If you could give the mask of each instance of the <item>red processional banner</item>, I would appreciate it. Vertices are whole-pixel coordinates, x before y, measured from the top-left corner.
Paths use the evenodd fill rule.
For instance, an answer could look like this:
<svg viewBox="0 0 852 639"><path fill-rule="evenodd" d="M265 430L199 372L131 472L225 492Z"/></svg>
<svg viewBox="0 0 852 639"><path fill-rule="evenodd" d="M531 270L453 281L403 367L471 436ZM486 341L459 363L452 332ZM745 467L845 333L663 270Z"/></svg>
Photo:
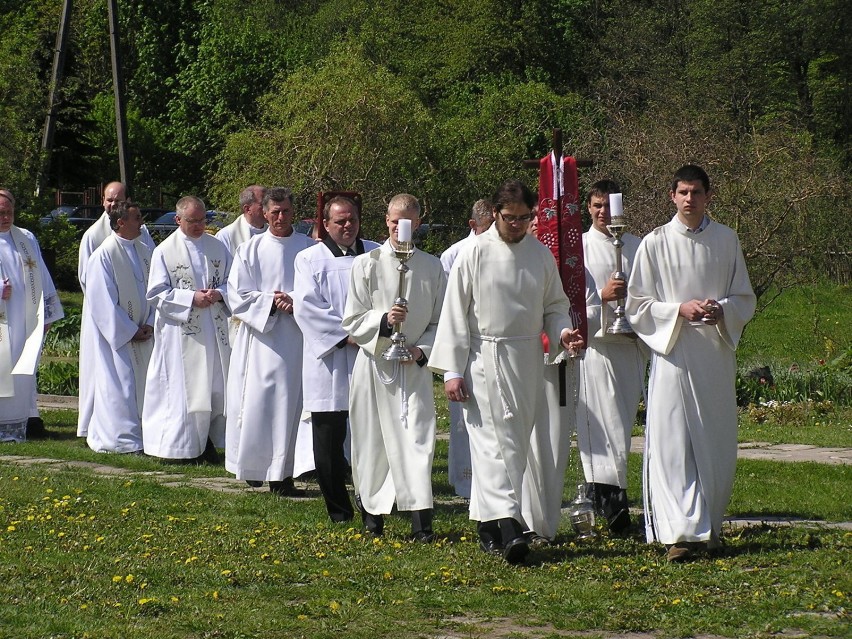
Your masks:
<svg viewBox="0 0 852 639"><path fill-rule="evenodd" d="M560 157L557 164L556 155L552 152L540 160L539 174L538 237L551 251L556 259L564 290L571 303L574 326L580 329L583 340L588 344L588 330L586 312L586 282L583 252L581 214L577 166L575 157Z"/></svg>

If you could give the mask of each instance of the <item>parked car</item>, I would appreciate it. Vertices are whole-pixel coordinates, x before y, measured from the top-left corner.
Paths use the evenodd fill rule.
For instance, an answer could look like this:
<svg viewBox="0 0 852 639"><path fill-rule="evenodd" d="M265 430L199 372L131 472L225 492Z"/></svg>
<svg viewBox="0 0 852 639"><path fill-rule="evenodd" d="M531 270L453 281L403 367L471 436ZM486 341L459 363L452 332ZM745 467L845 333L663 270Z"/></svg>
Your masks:
<svg viewBox="0 0 852 639"><path fill-rule="evenodd" d="M42 225L46 226L58 219L63 218L77 230L77 235L82 236L88 228L94 224L102 214L104 209L101 205L80 205L76 206L62 205L52 210L48 215L39 219Z"/></svg>

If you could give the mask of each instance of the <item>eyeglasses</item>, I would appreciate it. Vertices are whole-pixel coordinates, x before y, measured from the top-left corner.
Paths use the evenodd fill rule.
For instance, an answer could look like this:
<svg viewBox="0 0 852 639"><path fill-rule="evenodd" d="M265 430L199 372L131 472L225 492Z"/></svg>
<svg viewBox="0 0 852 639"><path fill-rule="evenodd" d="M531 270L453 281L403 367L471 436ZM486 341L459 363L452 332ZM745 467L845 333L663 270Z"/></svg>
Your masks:
<svg viewBox="0 0 852 639"><path fill-rule="evenodd" d="M533 218L533 214L517 215L507 215L500 212L496 213L506 222L510 224L519 223L524 223L529 222Z"/></svg>
<svg viewBox="0 0 852 639"><path fill-rule="evenodd" d="M277 211L268 211L264 214L274 218L284 216L292 215L294 213L292 209L285 209L287 210L282 209Z"/></svg>
<svg viewBox="0 0 852 639"><path fill-rule="evenodd" d="M179 220L192 225L202 224L206 224L208 218L204 217L205 218L192 219L185 217L180 217Z"/></svg>

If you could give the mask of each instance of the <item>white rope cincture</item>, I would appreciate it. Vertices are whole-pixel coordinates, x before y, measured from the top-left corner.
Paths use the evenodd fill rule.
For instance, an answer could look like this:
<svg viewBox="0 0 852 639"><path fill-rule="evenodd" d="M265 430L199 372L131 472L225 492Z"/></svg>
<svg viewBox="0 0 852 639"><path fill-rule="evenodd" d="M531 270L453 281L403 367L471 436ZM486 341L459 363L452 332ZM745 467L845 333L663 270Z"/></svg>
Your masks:
<svg viewBox="0 0 852 639"><path fill-rule="evenodd" d="M491 343L492 357L494 364L497 388L503 410L503 420L509 420L514 418L514 414L508 400L505 390L505 382L503 379L502 367L498 358L498 347L501 342L540 339L540 335L530 336L522 336L500 337L481 335L475 335L476 338Z"/></svg>
<svg viewBox="0 0 852 639"><path fill-rule="evenodd" d="M378 366L377 362L374 358L373 363L378 378L381 383L386 386L390 386L399 380L400 386L400 420L403 428L407 428L408 424L408 407L405 368L398 359L393 361L393 372L391 376L385 376Z"/></svg>

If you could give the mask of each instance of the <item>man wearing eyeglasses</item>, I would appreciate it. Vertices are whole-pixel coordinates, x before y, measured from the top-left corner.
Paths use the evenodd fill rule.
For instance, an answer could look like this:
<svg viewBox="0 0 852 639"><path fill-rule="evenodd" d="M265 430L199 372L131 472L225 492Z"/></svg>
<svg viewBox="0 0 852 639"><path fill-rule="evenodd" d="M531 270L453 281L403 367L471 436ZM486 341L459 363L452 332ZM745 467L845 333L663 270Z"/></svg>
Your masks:
<svg viewBox="0 0 852 639"><path fill-rule="evenodd" d="M471 449L473 476L470 505L470 519L478 522L481 550L501 554L508 563L521 563L530 550L523 533L521 500L523 476L538 404L543 401L543 349L540 334L546 333L552 346L549 356L555 358L565 350L582 348L583 342L570 317L570 303L566 296L552 255L545 246L527 234L534 198L527 186L513 179L502 184L492 199L495 216L494 226L480 236L458 257L451 273L429 367L444 375L447 399L463 402Z"/></svg>
<svg viewBox="0 0 852 639"><path fill-rule="evenodd" d="M176 203L177 230L159 245L152 254L147 297L148 302L156 306L153 349L147 375L142 420L144 452L149 455L172 460L220 462L216 448L224 447L225 425L225 386L230 355L227 321L230 314L227 301L227 279L231 264L230 254L221 242L205 232L207 219L205 203L196 196L185 196Z"/></svg>

